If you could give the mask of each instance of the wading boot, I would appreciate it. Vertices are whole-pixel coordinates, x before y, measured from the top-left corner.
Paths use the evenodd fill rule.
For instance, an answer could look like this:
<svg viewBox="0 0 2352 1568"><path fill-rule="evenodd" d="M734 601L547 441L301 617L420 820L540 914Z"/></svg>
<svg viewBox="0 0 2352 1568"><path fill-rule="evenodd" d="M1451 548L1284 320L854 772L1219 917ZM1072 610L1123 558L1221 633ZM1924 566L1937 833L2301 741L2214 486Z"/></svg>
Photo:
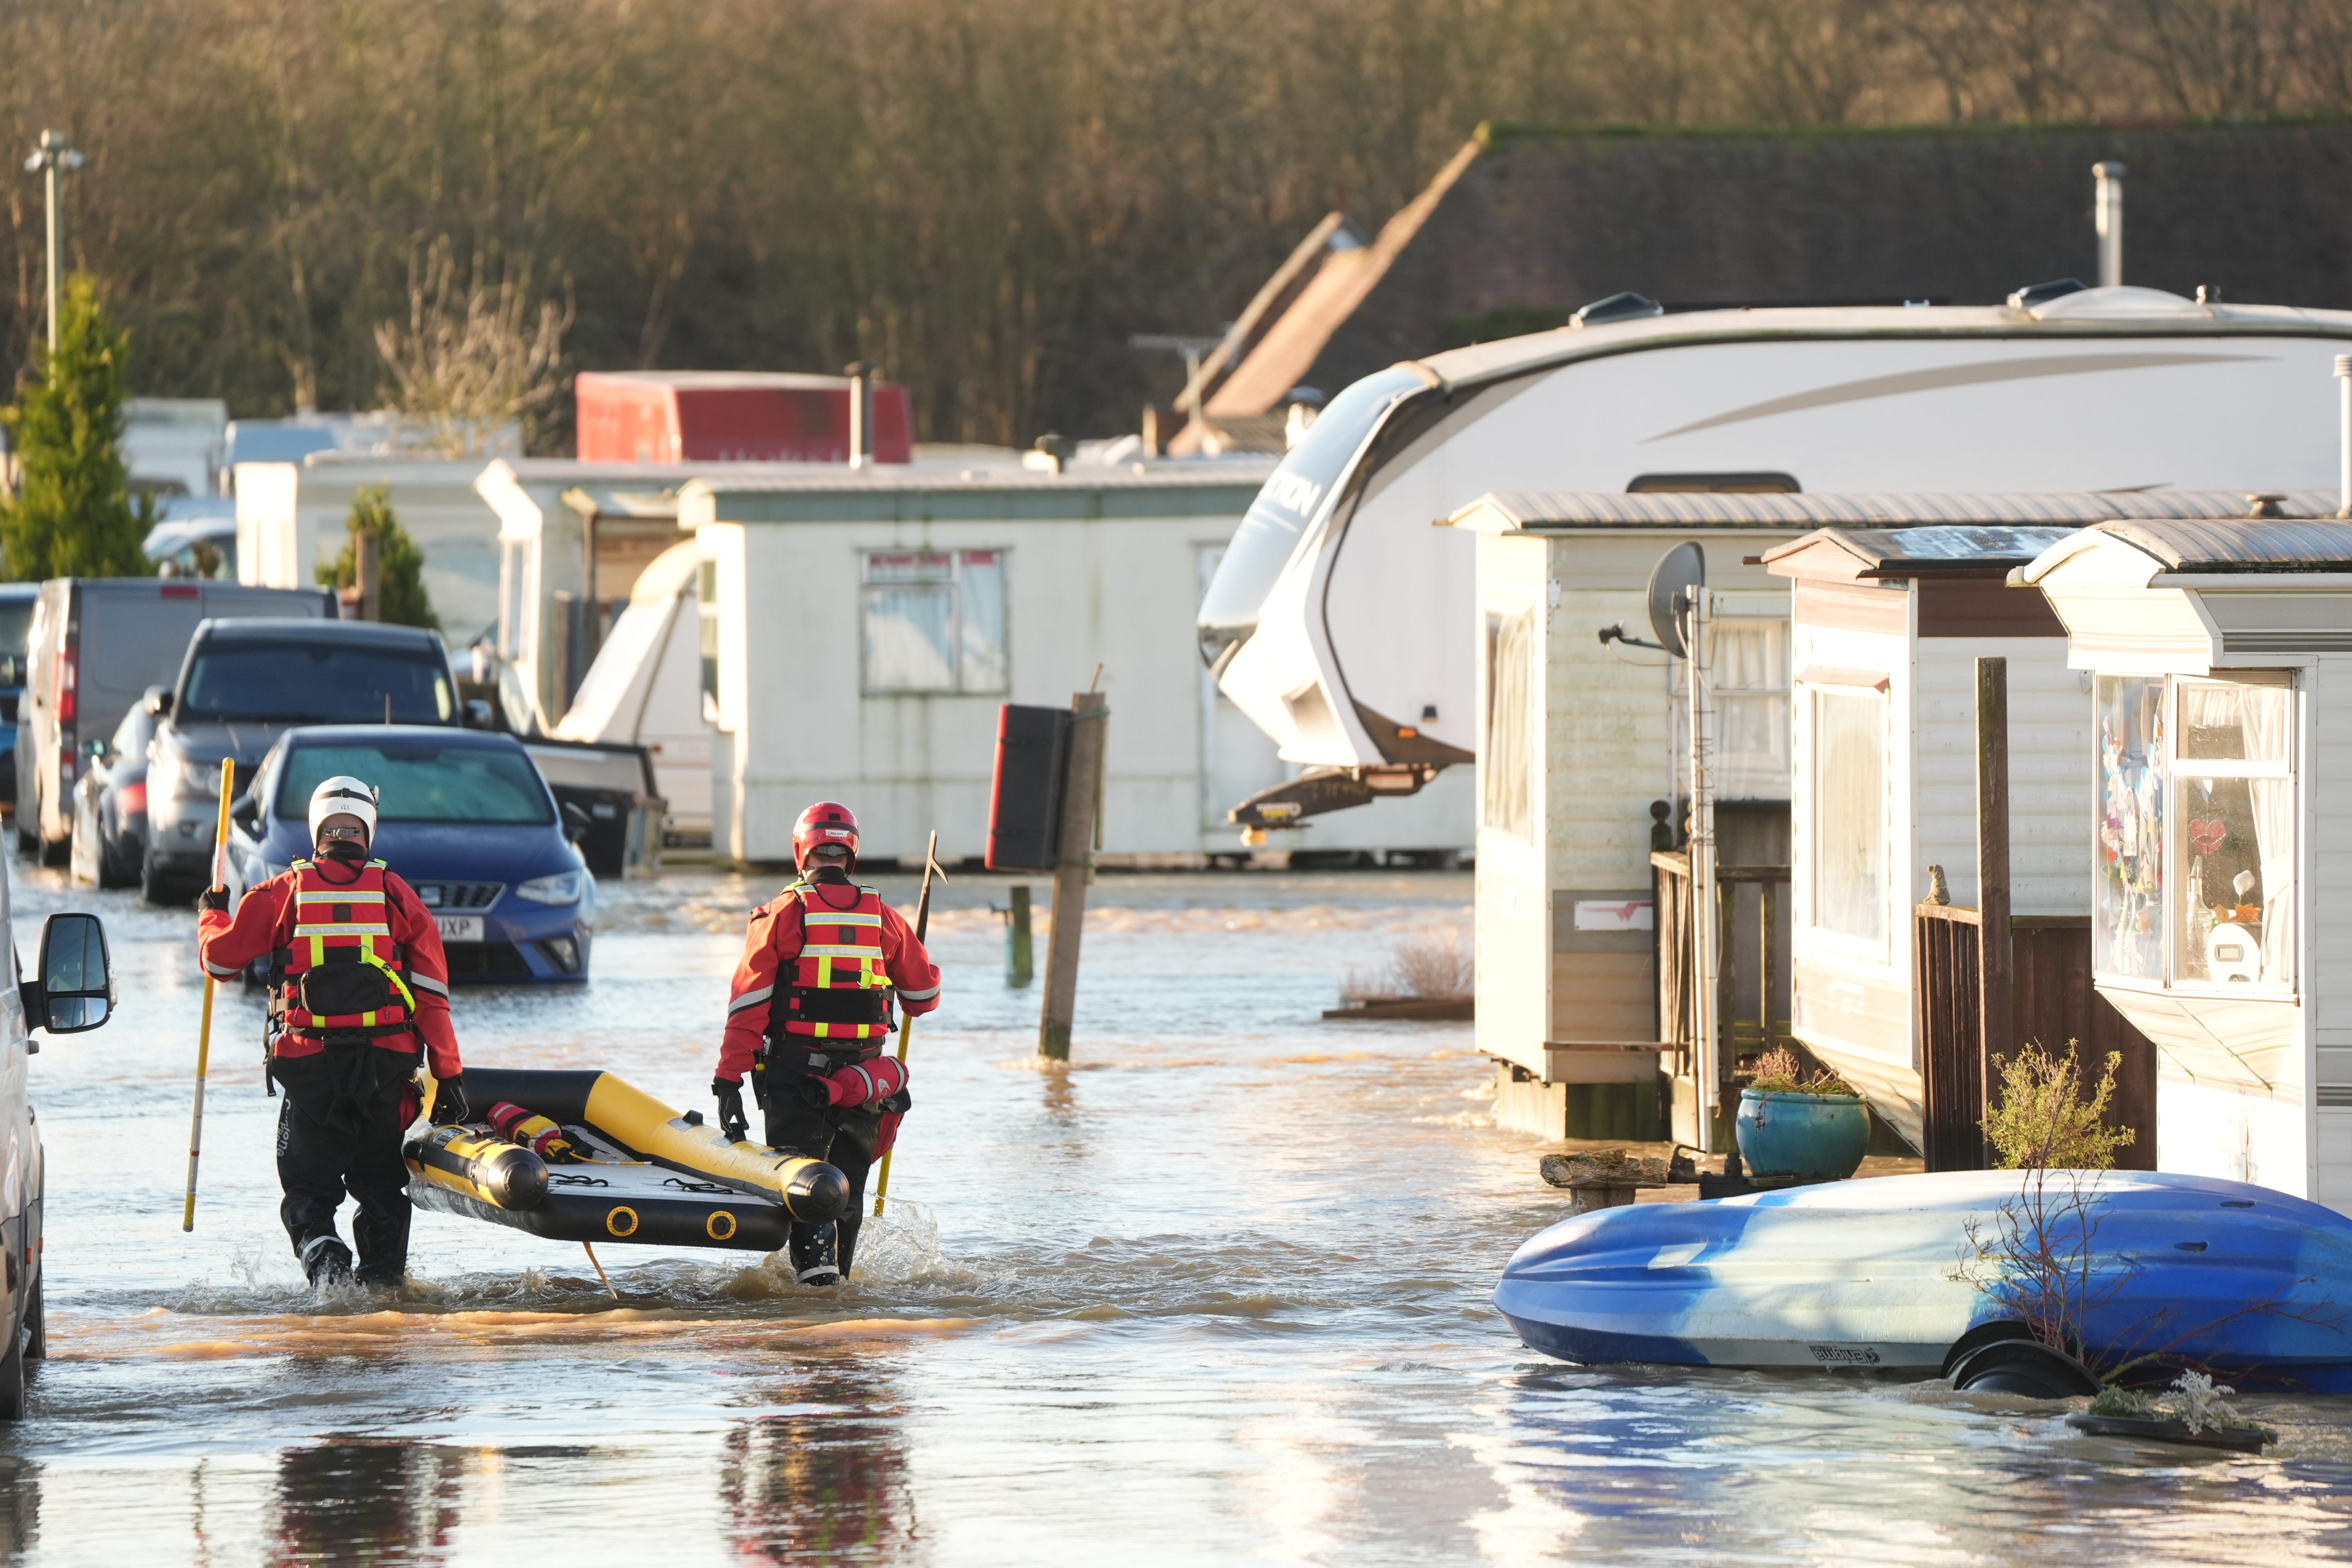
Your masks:
<svg viewBox="0 0 2352 1568"><path fill-rule="evenodd" d="M330 1235L314 1237L302 1247L300 1256L307 1279L313 1288L323 1285L339 1286L349 1282L352 1275L352 1254L339 1238Z"/></svg>
<svg viewBox="0 0 2352 1568"><path fill-rule="evenodd" d="M812 1226L794 1224L789 1236L789 1252L799 1284L827 1288L840 1284L842 1277L836 1259L836 1228L833 1223Z"/></svg>

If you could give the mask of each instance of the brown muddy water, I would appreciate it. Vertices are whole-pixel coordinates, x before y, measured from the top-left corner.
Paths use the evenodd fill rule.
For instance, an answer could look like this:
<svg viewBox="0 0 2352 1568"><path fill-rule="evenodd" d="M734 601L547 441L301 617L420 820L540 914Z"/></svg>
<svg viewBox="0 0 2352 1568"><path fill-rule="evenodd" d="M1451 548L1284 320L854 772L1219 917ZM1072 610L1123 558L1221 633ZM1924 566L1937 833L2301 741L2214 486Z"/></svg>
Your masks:
<svg viewBox="0 0 2352 1568"><path fill-rule="evenodd" d="M177 1225L199 988L190 952L193 920L13 867L21 931L57 907L96 908L109 920L123 1004L106 1030L48 1043L32 1070L49 1157L47 1268L53 1359L37 1370L30 1418L0 1435L0 1547L24 1563L1103 1563L1591 1562L2273 1564L2352 1557L2352 1400L2247 1400L2284 1440L2261 1459L2141 1448L2073 1434L2059 1406L1955 1396L1940 1384L1559 1364L1524 1351L1486 1300L1503 1261L1562 1206L1536 1178L1533 1141L1496 1131L1467 1026L1323 1024L1342 974L1378 964L1399 935L1468 921L1466 876L1105 878L1095 891L1074 1067L1041 1072L1032 1060L1037 994L1003 985L998 882L958 879L933 923L948 1001L915 1036L913 1089L889 1220L870 1229L853 1288L815 1293L752 1254L604 1248L622 1304L604 1296L578 1249L437 1214L417 1216L410 1287L394 1298L309 1295L278 1226L254 998L224 992L197 1232ZM577 991L460 991L456 1019L470 1060L614 1069L679 1106L703 1105L741 921L768 882L680 872L651 884L604 888L593 984Z"/></svg>

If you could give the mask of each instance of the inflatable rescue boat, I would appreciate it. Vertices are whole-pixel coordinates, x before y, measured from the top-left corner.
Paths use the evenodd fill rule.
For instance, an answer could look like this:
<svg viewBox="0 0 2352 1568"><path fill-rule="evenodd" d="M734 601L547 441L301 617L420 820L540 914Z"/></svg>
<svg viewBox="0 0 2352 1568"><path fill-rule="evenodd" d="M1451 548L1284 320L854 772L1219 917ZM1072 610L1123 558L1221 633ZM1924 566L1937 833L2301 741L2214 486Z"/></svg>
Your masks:
<svg viewBox="0 0 2352 1568"><path fill-rule="evenodd" d="M681 1113L611 1074L593 1071L530 1071L468 1068L465 1081L470 1104L485 1118L479 1122L432 1129L406 1144L410 1197L419 1207L498 1223L554 1240L777 1250L793 1221L822 1224L838 1217L849 1204L848 1180L831 1163L729 1138L693 1111Z"/></svg>
<svg viewBox="0 0 2352 1568"><path fill-rule="evenodd" d="M1961 1258L1999 1237L2004 1204L2014 1215L2028 1172L2001 1171L1921 1174L1829 1183L1710 1201L1615 1206L1571 1217L1535 1236L1510 1259L1492 1299L1528 1347L1571 1363L1868 1369L1929 1377L1948 1371L1967 1352L2021 1328L2000 1305L1959 1275ZM2239 1386L2352 1392L2352 1218L2275 1190L2200 1176L2113 1170L2081 1173L2084 1205L2093 1220L2083 1331L2084 1360L2107 1365L2162 1349L2169 1360L2228 1372ZM2054 1173L2045 1188L2049 1234L2070 1251L2069 1173ZM2285 1310L2246 1311L2263 1301Z"/></svg>

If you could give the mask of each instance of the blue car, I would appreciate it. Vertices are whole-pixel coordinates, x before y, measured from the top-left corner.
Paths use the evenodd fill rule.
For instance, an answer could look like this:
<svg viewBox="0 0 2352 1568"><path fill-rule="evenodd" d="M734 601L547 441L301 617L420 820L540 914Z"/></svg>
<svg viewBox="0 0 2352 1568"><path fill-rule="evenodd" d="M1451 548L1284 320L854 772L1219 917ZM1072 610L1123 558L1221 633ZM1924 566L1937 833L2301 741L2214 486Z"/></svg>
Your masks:
<svg viewBox="0 0 2352 1568"><path fill-rule="evenodd" d="M381 794L374 854L410 884L438 921L454 983L566 983L587 978L595 887L574 840L586 829L578 811L562 812L524 747L509 734L425 725L307 726L284 732L261 761L249 791L232 806L230 887L236 893L280 873L310 851L306 809L314 788L328 777L347 773L374 784Z"/></svg>

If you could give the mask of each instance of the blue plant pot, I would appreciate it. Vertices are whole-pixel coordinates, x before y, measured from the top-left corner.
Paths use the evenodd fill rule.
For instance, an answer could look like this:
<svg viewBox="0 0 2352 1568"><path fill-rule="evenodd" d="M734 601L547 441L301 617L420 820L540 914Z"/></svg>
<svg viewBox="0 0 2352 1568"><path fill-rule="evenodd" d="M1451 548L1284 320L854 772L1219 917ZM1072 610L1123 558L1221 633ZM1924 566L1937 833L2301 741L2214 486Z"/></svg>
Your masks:
<svg viewBox="0 0 2352 1568"><path fill-rule="evenodd" d="M1862 1100L1851 1097L1761 1091L1751 1089L1742 1090L1736 1120L1736 1139L1748 1173L1757 1176L1807 1175L1840 1179L1850 1177L1861 1163L1869 1138L1868 1114Z"/></svg>

